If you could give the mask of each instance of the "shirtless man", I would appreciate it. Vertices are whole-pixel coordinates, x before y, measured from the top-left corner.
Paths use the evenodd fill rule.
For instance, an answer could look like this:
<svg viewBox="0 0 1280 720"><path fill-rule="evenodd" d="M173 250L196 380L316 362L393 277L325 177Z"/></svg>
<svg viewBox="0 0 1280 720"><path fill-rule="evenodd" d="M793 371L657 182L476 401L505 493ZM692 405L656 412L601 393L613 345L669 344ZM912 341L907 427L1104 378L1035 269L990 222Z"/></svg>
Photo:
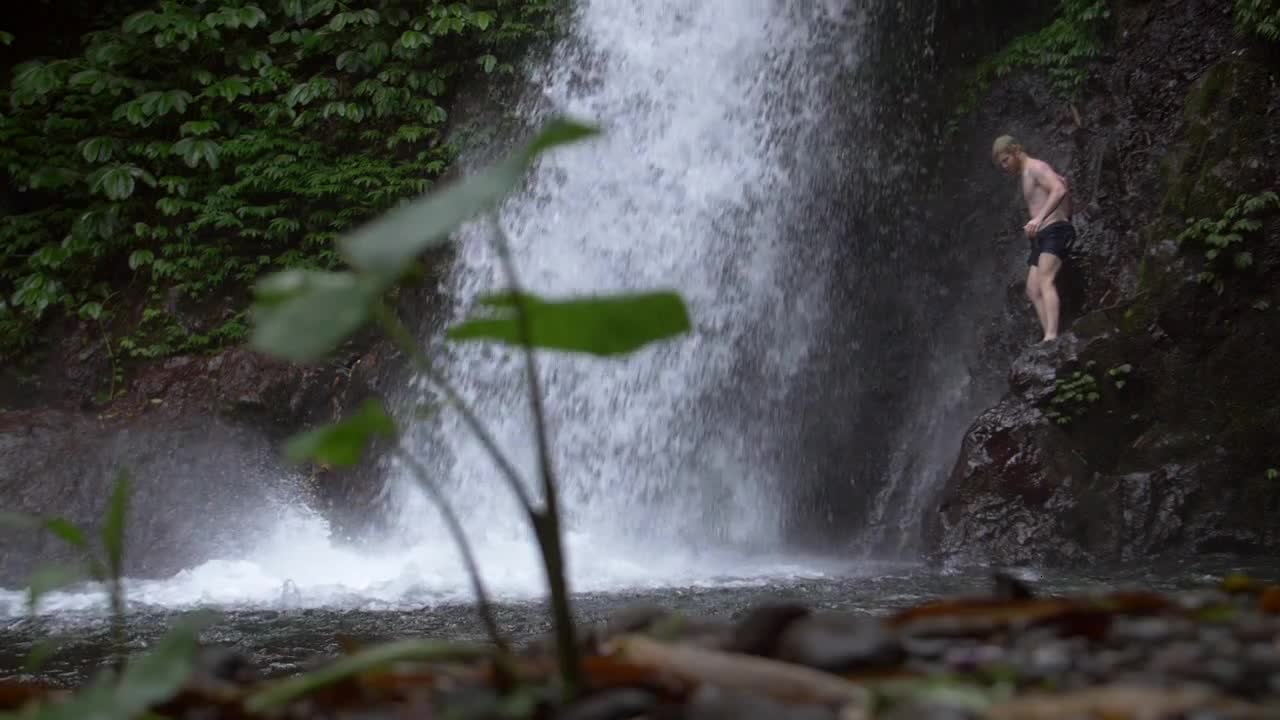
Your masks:
<svg viewBox="0 0 1280 720"><path fill-rule="evenodd" d="M1026 286L1027 295L1034 306L1044 332L1043 343L1058 338L1060 302L1055 283L1056 277L1076 237L1075 229L1071 223L1071 202L1065 181L1046 163L1030 156L1014 138L1006 135L997 139L993 146L993 161L1006 173L1020 178L1022 192L1031 218L1024 229L1030 243L1029 268Z"/></svg>

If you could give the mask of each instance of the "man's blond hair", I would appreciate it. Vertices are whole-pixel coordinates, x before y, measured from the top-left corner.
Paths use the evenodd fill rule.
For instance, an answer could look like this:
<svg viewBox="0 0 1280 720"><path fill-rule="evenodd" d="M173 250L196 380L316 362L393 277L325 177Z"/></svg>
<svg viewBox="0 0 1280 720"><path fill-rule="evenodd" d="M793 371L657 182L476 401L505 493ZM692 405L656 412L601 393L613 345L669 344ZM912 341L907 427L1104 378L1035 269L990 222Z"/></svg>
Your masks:
<svg viewBox="0 0 1280 720"><path fill-rule="evenodd" d="M1018 154L1024 152L1023 146L1011 135L1003 135L996 139L992 148L992 155L993 159L998 158L1002 153Z"/></svg>

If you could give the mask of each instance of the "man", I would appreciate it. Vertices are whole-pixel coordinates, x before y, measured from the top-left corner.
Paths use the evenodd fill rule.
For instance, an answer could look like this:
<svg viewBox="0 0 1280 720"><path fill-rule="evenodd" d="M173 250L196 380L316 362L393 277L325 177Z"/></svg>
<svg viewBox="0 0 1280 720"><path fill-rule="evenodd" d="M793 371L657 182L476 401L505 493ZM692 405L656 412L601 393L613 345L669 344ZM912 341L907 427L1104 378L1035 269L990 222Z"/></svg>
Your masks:
<svg viewBox="0 0 1280 720"><path fill-rule="evenodd" d="M1066 182L1046 163L1029 155L1013 137L1006 135L997 139L993 146L993 161L1006 173L1020 178L1022 192L1031 218L1024 228L1031 246L1028 262L1029 268L1026 285L1026 292L1035 309L1044 333L1043 342L1051 342L1059 336L1060 301L1055 282L1058 273L1076 237L1075 229L1071 223L1072 206Z"/></svg>

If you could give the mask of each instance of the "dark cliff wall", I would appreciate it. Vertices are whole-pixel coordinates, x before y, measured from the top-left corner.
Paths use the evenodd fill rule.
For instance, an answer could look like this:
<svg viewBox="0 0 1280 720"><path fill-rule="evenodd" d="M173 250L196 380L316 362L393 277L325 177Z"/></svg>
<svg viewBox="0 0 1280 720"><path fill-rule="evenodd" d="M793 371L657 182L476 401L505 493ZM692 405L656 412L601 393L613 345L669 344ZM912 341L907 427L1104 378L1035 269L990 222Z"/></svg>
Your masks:
<svg viewBox="0 0 1280 720"><path fill-rule="evenodd" d="M1222 271L1222 294L1197 279L1204 266L1204 248L1175 243L1188 218L1220 217L1240 194L1276 189L1280 178L1280 91L1276 51L1234 33L1231 3L1204 0L1114 2L1114 47L1093 65L1076 116L1035 73L1015 73L997 82L956 136L942 171L942 195L1001 221L1001 235L966 237L977 246L1026 247L1019 234L1023 214L1012 184L993 185L988 154L992 137L1010 131L1066 175L1072 187L1081 239L1077 260L1065 280L1072 290L1064 308L1071 330L1055 347L1032 347L1035 320L1014 282L1001 332L984 341L990 351L1013 360L1008 393L973 424L926 528L927 545L941 558L980 562L1058 565L1142 558L1165 552L1270 552L1280 533L1280 481L1268 478L1268 468L1280 466L1277 395L1280 390L1280 283L1280 219L1273 213L1243 242L1254 260L1248 268ZM1092 381L1080 399L1054 400L1072 394L1065 384ZM1050 410L1069 410L1070 423L1058 424Z"/></svg>
<svg viewBox="0 0 1280 720"><path fill-rule="evenodd" d="M798 485L809 491L799 517L811 543L825 550L838 541L877 557L914 557L919 551L921 520L954 461L964 430L978 412L1002 394L1014 335L1005 309L1010 285L1020 277L1020 249L998 233L1011 225L1012 213L1004 211L1014 189L991 170L984 151L969 141L943 144L944 129L956 109L948 79L1021 33L1038 28L1052 17L1057 2L975 2L968 0L910 3L886 1L848 4L847 51L861 58L833 85L838 112L828 119L839 135L823 185L812 190L814 210L796 229L798 252L812 242L831 243L829 312L813 341L822 348L806 366L796 404L805 408L793 472ZM815 57L818 71L834 64Z"/></svg>

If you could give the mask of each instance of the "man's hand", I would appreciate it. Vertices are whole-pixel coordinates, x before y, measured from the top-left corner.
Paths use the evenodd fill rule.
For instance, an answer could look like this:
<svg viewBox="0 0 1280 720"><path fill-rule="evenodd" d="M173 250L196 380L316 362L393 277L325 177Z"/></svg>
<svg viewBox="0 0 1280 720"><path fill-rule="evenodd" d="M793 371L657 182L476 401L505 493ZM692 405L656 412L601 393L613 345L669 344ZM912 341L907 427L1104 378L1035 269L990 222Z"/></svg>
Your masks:
<svg viewBox="0 0 1280 720"><path fill-rule="evenodd" d="M1034 239L1039 231L1042 221L1038 219L1032 219L1025 225L1024 230L1028 237Z"/></svg>

